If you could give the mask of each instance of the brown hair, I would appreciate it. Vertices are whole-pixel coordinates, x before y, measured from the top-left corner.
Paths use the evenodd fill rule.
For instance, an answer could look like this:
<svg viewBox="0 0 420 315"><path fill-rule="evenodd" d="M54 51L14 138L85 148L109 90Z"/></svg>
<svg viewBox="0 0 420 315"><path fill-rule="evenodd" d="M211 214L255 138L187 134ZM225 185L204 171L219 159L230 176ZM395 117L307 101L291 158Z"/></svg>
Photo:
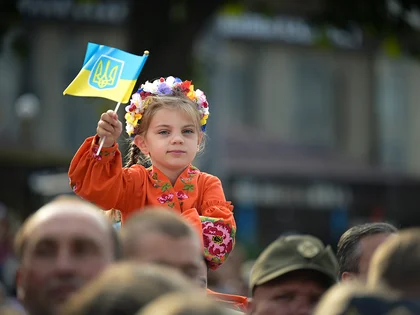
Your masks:
<svg viewBox="0 0 420 315"><path fill-rule="evenodd" d="M148 304L144 309L137 312L136 315L152 315L156 314L165 315L188 315L192 314L199 315L224 315L235 314L233 312L212 300L204 294L179 292L173 292L165 295Z"/></svg>
<svg viewBox="0 0 420 315"><path fill-rule="evenodd" d="M386 286L400 293L406 297L411 297L420 298L420 275L419 271L420 261L420 228L410 228L401 231L400 233L388 239L378 247L373 256L370 265L368 275L368 286L375 288L379 287Z"/></svg>
<svg viewBox="0 0 420 315"><path fill-rule="evenodd" d="M137 126L134 133L135 135L146 136L151 121L154 115L161 109L166 108L174 110L179 110L189 115L192 119L198 133L202 133L200 121L201 119L200 113L197 108L197 104L186 96L181 90L175 90L174 95L154 96L149 96L144 100L147 102L148 106ZM146 166L150 163L150 158L142 153L140 149L136 145L132 139L127 156L127 162L125 167L129 167L136 164L140 164ZM200 152L204 147L204 136L200 144Z"/></svg>
<svg viewBox="0 0 420 315"><path fill-rule="evenodd" d="M357 281L346 281L336 284L323 294L320 300L314 310L313 315L325 315L348 314L354 314L351 310L352 299L357 298L366 297L364 298L378 299L390 302L398 300L398 296L393 292L384 287L372 288L368 288L364 283ZM362 314L368 314L367 312Z"/></svg>
<svg viewBox="0 0 420 315"><path fill-rule="evenodd" d="M60 315L88 315L92 314L111 315L131 315L155 299L165 294L172 292L188 292L196 289L191 283L175 270L171 268L158 265L123 262L109 266L104 272L76 293L66 302Z"/></svg>

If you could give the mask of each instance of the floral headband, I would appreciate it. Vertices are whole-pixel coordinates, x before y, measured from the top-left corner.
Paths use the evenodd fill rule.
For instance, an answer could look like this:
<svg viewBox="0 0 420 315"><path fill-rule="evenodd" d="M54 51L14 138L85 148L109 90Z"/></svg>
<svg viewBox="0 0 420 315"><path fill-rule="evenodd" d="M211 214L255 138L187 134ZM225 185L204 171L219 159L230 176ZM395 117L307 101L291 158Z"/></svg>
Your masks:
<svg viewBox="0 0 420 315"><path fill-rule="evenodd" d="M200 89L194 90L194 86L191 81L182 81L181 79L170 76L166 78L161 78L152 82L147 81L143 84L141 86L137 92L133 94L130 104L125 108L126 112L125 116L126 124L126 131L128 135L133 136L136 128L140 122L145 109L148 107L149 101L145 99L149 96L170 95L174 94L175 89L180 89L186 96L197 104L197 108L201 116L201 129L204 133L209 113L209 106L205 95Z"/></svg>

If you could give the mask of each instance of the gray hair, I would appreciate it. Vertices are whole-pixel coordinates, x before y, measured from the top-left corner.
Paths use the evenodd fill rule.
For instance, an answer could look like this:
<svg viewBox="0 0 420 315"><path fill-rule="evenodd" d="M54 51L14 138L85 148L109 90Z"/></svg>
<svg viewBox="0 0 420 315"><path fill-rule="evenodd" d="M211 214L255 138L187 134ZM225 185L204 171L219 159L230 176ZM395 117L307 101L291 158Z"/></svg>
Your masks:
<svg viewBox="0 0 420 315"><path fill-rule="evenodd" d="M384 222L377 222L373 223L368 223L354 226L347 230L341 237L338 243L337 250L337 257L339 264L339 276L346 272L359 273L359 262L361 254L361 250L359 245L362 238L373 235L380 234L390 234L397 233L398 229L391 224Z"/></svg>

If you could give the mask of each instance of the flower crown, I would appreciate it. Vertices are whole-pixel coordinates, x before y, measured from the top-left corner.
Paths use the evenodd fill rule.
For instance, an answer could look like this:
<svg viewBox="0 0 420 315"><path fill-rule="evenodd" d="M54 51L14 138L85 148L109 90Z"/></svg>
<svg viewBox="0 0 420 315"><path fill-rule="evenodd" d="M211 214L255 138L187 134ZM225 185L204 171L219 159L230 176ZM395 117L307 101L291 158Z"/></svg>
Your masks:
<svg viewBox="0 0 420 315"><path fill-rule="evenodd" d="M126 112L125 116L126 124L126 133L131 136L135 134L136 128L140 122L145 109L148 107L149 102L146 98L149 96L170 95L174 95L175 89L182 91L186 96L197 104L197 108L200 113L201 117L200 125L203 132L205 131L207 121L209 114L209 106L205 94L199 89L195 90L192 81L182 81L181 79L170 76L166 78L161 78L152 82L147 81L139 88L137 92L133 94L129 105L125 107Z"/></svg>

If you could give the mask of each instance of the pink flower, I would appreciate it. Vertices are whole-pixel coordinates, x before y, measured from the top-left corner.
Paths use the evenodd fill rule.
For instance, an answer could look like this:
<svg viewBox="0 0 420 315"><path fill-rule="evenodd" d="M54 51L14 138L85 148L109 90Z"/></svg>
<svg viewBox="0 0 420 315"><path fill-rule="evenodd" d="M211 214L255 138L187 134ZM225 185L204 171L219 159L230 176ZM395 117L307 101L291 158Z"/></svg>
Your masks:
<svg viewBox="0 0 420 315"><path fill-rule="evenodd" d="M233 240L231 236L232 228L221 221L213 222L208 221L206 222L202 222L203 234L203 239L205 247L206 247L211 255L219 257L223 257L228 254L232 251L233 245Z"/></svg>
<svg viewBox="0 0 420 315"><path fill-rule="evenodd" d="M198 174L199 172L199 170L197 169L189 168L188 170L188 174Z"/></svg>
<svg viewBox="0 0 420 315"><path fill-rule="evenodd" d="M102 157L99 153L99 155L97 154L99 146L98 148L98 146L94 146L92 149L93 153L93 157L97 160L99 161L102 160Z"/></svg>
<svg viewBox="0 0 420 315"><path fill-rule="evenodd" d="M172 201L174 196L172 193L168 193L170 194L163 194L159 197L157 199L161 204L165 204L164 203Z"/></svg>
<svg viewBox="0 0 420 315"><path fill-rule="evenodd" d="M176 194L178 199L180 200L184 200L189 198L188 195L181 191L178 191Z"/></svg>
<svg viewBox="0 0 420 315"><path fill-rule="evenodd" d="M73 192L76 192L77 188L77 185L72 183L70 185L72 189Z"/></svg>

